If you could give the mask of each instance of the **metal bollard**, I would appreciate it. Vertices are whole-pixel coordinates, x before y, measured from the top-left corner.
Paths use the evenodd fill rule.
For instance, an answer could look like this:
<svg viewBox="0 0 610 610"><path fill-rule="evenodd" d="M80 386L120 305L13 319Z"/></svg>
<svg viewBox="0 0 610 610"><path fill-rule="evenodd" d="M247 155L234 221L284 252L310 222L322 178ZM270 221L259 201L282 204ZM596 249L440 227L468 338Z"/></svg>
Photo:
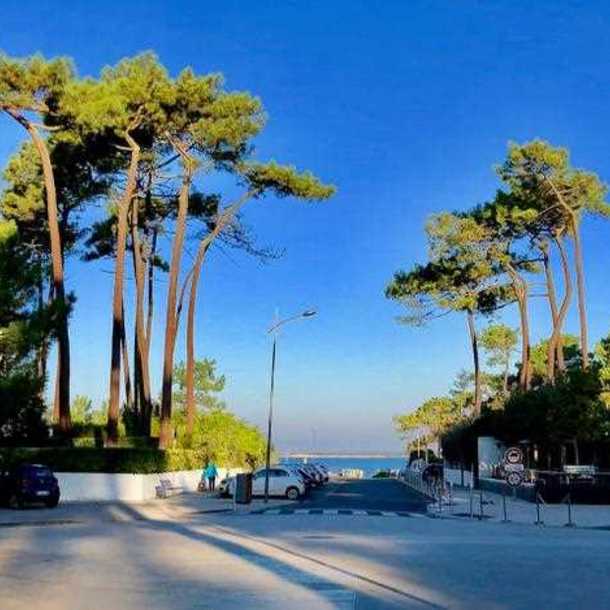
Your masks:
<svg viewBox="0 0 610 610"><path fill-rule="evenodd" d="M510 521L508 518L507 509L506 494L506 490L503 486L502 500L503 498L503 523L509 523Z"/></svg>
<svg viewBox="0 0 610 610"><path fill-rule="evenodd" d="M544 526L544 521L541 517L541 499L540 495L537 491L536 494L536 519L535 524L537 525Z"/></svg>
<svg viewBox="0 0 610 610"><path fill-rule="evenodd" d="M470 489L469 497L470 513L470 518L473 519L474 517L473 497L473 488L471 484Z"/></svg>
<svg viewBox="0 0 610 610"><path fill-rule="evenodd" d="M571 492L568 492L567 498L568 516L568 521L565 525L565 527L575 527L576 525L572 517L572 509Z"/></svg>
<svg viewBox="0 0 610 610"><path fill-rule="evenodd" d="M479 520L483 520L484 516L483 494L483 490L480 490L479 502L480 508Z"/></svg>

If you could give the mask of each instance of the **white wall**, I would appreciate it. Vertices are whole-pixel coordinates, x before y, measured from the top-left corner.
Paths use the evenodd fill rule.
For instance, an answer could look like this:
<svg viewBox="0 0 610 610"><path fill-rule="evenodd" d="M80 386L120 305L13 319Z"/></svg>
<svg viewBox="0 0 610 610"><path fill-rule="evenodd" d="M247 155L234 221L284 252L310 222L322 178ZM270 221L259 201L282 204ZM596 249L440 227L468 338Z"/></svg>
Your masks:
<svg viewBox="0 0 610 610"><path fill-rule="evenodd" d="M185 491L195 492L201 477L202 469L197 470L169 472L149 474L134 474L122 473L118 474L100 473L66 473L56 472L54 476L58 477L62 502L91 501L121 501L131 503L143 502L156 497L156 488L160 483L161 478L171 480L172 485L183 487ZM217 482L229 474L234 474L243 470L219 468Z"/></svg>
<svg viewBox="0 0 610 610"><path fill-rule="evenodd" d="M504 454L506 447L503 443L492 437L478 437L478 444L479 477L487 477L491 479L493 467L501 463L502 463Z"/></svg>

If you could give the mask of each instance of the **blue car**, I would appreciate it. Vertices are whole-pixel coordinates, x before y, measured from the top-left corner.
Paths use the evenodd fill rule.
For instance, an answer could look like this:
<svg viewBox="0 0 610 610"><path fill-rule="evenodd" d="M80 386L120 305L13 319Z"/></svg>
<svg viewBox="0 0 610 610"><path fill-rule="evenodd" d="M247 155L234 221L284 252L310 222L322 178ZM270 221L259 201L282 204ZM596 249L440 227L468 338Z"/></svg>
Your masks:
<svg viewBox="0 0 610 610"><path fill-rule="evenodd" d="M29 503L42 503L52 509L58 505L60 497L60 491L57 479L49 468L43 465L35 464L22 464L8 471L0 473L0 502L12 508L20 508Z"/></svg>

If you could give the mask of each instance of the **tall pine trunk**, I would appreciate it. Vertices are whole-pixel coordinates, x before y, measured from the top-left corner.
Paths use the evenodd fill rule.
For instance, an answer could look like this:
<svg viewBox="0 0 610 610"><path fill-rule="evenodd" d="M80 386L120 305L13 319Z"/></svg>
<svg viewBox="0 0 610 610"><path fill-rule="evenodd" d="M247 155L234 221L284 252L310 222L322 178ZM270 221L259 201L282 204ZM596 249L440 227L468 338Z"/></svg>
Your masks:
<svg viewBox="0 0 610 610"><path fill-rule="evenodd" d="M554 327L549 343L547 357L550 358L551 354L557 354L557 366L560 371L565 371L565 364L563 356L562 330L572 297L573 291L572 279L571 277L568 258L563 240L560 236L556 236L555 240L560 256L564 287L564 296L558 312L557 321Z"/></svg>
<svg viewBox="0 0 610 610"><path fill-rule="evenodd" d="M522 390L528 390L531 384L530 357L529 321L528 304L528 287L527 283L524 279L516 270L512 264L508 263L506 268L511 280L518 306L520 321L520 326L522 342L522 347L521 351L522 359L519 384Z"/></svg>
<svg viewBox="0 0 610 610"><path fill-rule="evenodd" d="M580 346L582 354L582 365L583 369L588 368L589 364L588 341L588 326L586 309L584 272L583 253L578 222L574 217L572 225L574 244L574 257L577 285L578 305L580 328Z"/></svg>
<svg viewBox="0 0 610 610"><path fill-rule="evenodd" d="M117 239L113 297L113 313L111 359L108 417L107 426L109 444L115 444L118 440L118 427L120 411L121 340L121 329L124 323L123 314L123 295L126 248L129 210L136 188L137 173L140 156L140 148L128 132L125 136L131 151L130 165L128 171L126 188L118 205L117 224Z"/></svg>
<svg viewBox="0 0 610 610"><path fill-rule="evenodd" d="M186 432L189 436L193 434L196 412L196 407L194 387L195 356L194 349L195 312L197 297L197 291L202 267L207 253L212 243L231 222L242 206L257 193L254 189L246 193L231 205L225 208L218 218L213 230L200 242L195 263L191 271L189 301L187 317L187 346L185 382L186 388Z"/></svg>
<svg viewBox="0 0 610 610"><path fill-rule="evenodd" d="M547 181L564 211L567 219L567 223L572 235L574 242L574 257L576 277L580 331L580 346L582 358L582 368L587 369L589 365L588 340L588 326L586 310L585 291L584 268L579 222L577 215L573 208L566 201L563 195L550 178L546 177Z"/></svg>
<svg viewBox="0 0 610 610"><path fill-rule="evenodd" d="M70 346L68 325L69 307L65 295L63 260L58 214L56 190L53 170L49 152L45 142L34 125L17 114L19 121L26 129L30 135L40 158L42 165L46 197L47 217L49 230L54 297L59 306L59 326L57 331L58 353L58 381L56 394L59 430L63 434L68 434L71 428L70 405Z"/></svg>
<svg viewBox="0 0 610 610"><path fill-rule="evenodd" d="M478 337L473 312L469 309L467 312L467 320L473 358L474 370L474 383L475 387L474 394L474 413L478 416L481 412L481 376L478 343Z"/></svg>
<svg viewBox="0 0 610 610"><path fill-rule="evenodd" d="M128 350L125 329L125 319L124 306L122 315L123 319L123 323L121 331L121 343L122 359L124 379L125 399L126 404L129 410L133 410L133 401L131 379L129 363Z"/></svg>
<svg viewBox="0 0 610 610"><path fill-rule="evenodd" d="M186 225L189 197L192 179L195 167L193 161L184 150L179 149L183 162L183 177L178 202L178 209L170 265L166 317L163 368L159 442L159 448L164 449L170 446L173 436L173 432L171 423L172 403L173 369L177 322L177 290Z"/></svg>
<svg viewBox="0 0 610 610"><path fill-rule="evenodd" d="M547 297L550 309L552 325L552 335L554 335L559 321L559 317L555 284L553 271L549 254L549 242L545 240L539 247L542 253L547 291ZM558 355L555 343L549 340L547 352L547 374L548 380L553 384L555 380L555 371L558 359Z"/></svg>
<svg viewBox="0 0 610 610"><path fill-rule="evenodd" d="M185 377L186 395L186 432L188 436L193 435L196 412L196 407L194 387L194 374L195 364L194 341L194 328L195 312L197 297L197 290L203 263L210 244L202 242L199 247L190 282L189 303L187 317L187 326L186 330L187 334L186 349L186 373Z"/></svg>
<svg viewBox="0 0 610 610"><path fill-rule="evenodd" d="M139 386L138 396L139 400L138 419L140 428L144 428L144 421L147 413L151 412L151 396L147 341L144 316L145 284L145 276L146 272L145 265L142 255L142 247L139 234L139 218L137 202L135 200L132 207L131 230L133 263L136 288L135 323L135 339L136 345L134 353L137 360L137 366Z"/></svg>

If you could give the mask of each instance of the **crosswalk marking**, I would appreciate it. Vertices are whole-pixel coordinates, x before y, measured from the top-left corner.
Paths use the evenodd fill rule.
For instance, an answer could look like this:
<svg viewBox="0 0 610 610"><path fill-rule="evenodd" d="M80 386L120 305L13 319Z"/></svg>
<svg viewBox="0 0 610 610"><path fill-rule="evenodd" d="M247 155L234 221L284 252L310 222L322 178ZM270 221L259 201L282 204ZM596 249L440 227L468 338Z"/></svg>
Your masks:
<svg viewBox="0 0 610 610"><path fill-rule="evenodd" d="M332 509L310 508L312 509L300 508L296 509L285 507L278 509L262 509L251 511L251 514L280 515L291 515L295 514L302 515L315 515L366 516L399 517L406 517L425 518L426 514L407 512L409 511L391 511L355 509Z"/></svg>

